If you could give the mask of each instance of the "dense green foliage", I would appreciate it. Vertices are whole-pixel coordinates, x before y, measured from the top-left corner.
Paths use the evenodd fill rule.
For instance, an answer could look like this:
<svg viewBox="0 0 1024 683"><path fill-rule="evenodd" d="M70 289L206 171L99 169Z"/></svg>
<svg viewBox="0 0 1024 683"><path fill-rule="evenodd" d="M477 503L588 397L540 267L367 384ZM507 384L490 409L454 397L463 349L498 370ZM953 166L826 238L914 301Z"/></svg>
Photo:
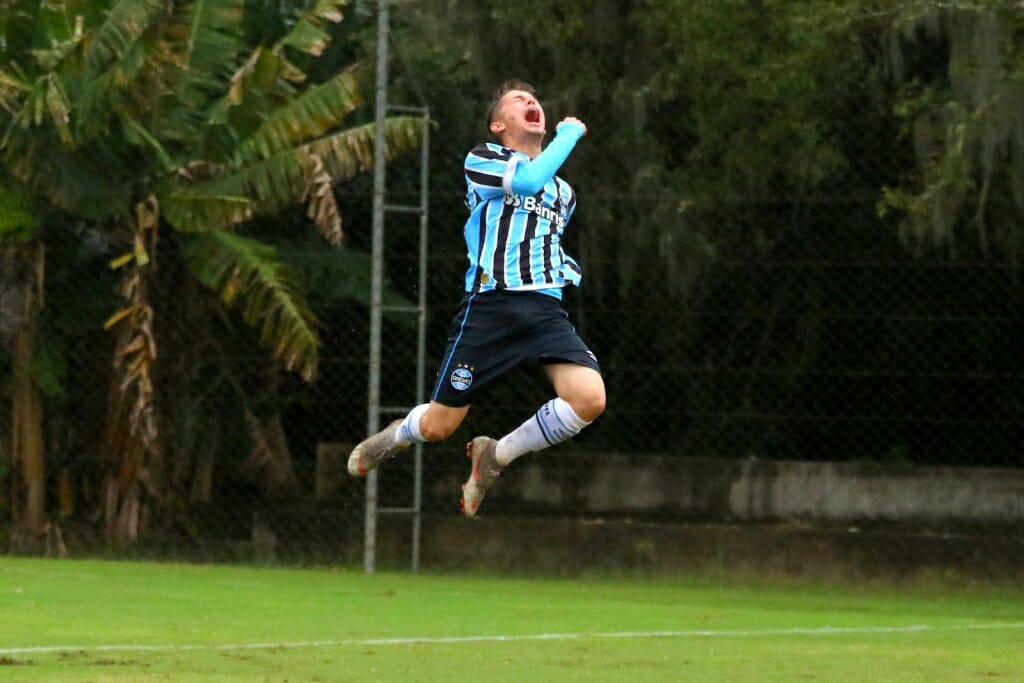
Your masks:
<svg viewBox="0 0 1024 683"><path fill-rule="evenodd" d="M464 154L486 134L480 118L491 89L507 77L534 82L552 122L578 114L590 129L564 170L581 197L566 247L585 267L584 287L566 302L606 371L610 410L570 447L633 453L1019 466L1023 324L1019 264L1024 248L1024 14L998 0L905 3L884 0L554 1L424 0L392 6L392 101L431 105L430 365L436 360L461 291ZM237 510L246 534L250 509L268 493L251 470L292 448L302 481L287 492L309 491L317 444L359 441L365 428L369 211L370 115L361 98L375 46L376 1L240 0L39 3L17 0L0 11L0 101L4 166L39 213L39 230L29 230L23 203L2 202L2 235L33 236L47 243L47 306L41 313L38 378L47 395L48 462L84 480L89 513L104 507L99 481L139 473L134 459L121 471L108 458L133 446L115 438L125 424L151 442L146 474L174 530L199 535L190 503L250 501ZM474 408L469 429L500 435L533 411L548 389L515 379ZM414 401L411 326L388 325L383 403L406 406ZM416 250L396 218L388 230L389 302L416 299ZM389 198L417 197L420 169L409 155L391 164ZM399 117L388 126L389 150L409 149L418 133L414 120Z"/></svg>

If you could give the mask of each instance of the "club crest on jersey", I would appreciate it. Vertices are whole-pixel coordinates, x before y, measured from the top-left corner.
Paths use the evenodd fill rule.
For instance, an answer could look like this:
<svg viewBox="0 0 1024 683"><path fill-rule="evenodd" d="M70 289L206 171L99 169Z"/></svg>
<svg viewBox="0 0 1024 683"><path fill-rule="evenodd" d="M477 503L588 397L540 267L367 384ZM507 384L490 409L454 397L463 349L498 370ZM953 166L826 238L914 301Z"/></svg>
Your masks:
<svg viewBox="0 0 1024 683"><path fill-rule="evenodd" d="M559 228L564 228L566 220L562 214L551 207L545 205L534 196L506 195L504 201L506 205L513 206L535 214L539 217L554 223Z"/></svg>
<svg viewBox="0 0 1024 683"><path fill-rule="evenodd" d="M450 380L452 386L459 391L465 391L470 387L473 381L473 374L470 368L463 366L458 366L452 373Z"/></svg>

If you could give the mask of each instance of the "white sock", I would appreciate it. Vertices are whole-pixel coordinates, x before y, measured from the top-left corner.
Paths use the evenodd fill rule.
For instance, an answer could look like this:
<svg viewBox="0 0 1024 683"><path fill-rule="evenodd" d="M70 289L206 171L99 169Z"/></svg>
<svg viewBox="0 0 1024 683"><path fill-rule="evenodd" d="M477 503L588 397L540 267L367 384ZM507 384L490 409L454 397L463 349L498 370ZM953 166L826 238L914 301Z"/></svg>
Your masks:
<svg viewBox="0 0 1024 683"><path fill-rule="evenodd" d="M412 409L407 415L397 431L395 435L395 442L404 445L408 445L414 442L424 442L419 424L421 416L425 413L430 404L420 404Z"/></svg>
<svg viewBox="0 0 1024 683"><path fill-rule="evenodd" d="M565 441L573 437L590 423L579 417L568 403L560 398L556 398L541 406L537 413L499 441L496 450L496 460L500 465L505 466L518 457L526 453L541 450Z"/></svg>

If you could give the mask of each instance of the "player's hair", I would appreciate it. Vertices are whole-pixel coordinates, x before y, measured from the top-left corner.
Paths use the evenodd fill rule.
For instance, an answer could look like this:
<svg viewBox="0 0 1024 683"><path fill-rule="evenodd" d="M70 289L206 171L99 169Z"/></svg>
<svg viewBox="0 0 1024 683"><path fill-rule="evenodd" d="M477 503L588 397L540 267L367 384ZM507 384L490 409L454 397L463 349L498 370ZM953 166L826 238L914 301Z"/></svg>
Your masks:
<svg viewBox="0 0 1024 683"><path fill-rule="evenodd" d="M536 94L534 86L527 82L516 79L510 79L502 83L494 92L486 113L485 127L490 134L490 125L494 120L498 114L503 96L509 92L515 90L520 90L528 93L532 95ZM492 137L499 138L492 133Z"/></svg>

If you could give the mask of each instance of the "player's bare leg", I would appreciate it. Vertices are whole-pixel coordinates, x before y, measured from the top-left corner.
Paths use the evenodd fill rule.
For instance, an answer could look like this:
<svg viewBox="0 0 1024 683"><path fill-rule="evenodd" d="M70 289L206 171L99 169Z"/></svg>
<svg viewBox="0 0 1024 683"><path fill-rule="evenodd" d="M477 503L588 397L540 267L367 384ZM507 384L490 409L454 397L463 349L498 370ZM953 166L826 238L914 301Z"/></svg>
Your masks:
<svg viewBox="0 0 1024 683"><path fill-rule="evenodd" d="M598 371L586 366L570 363L559 363L545 366L545 370L553 386L557 396L567 402L579 418L587 423L594 422L603 412L606 405L606 393L602 376Z"/></svg>
<svg viewBox="0 0 1024 683"><path fill-rule="evenodd" d="M435 401L431 401L419 419L419 429L423 441L430 442L439 441L450 437L464 420L469 410L469 406L457 407L446 406Z"/></svg>

